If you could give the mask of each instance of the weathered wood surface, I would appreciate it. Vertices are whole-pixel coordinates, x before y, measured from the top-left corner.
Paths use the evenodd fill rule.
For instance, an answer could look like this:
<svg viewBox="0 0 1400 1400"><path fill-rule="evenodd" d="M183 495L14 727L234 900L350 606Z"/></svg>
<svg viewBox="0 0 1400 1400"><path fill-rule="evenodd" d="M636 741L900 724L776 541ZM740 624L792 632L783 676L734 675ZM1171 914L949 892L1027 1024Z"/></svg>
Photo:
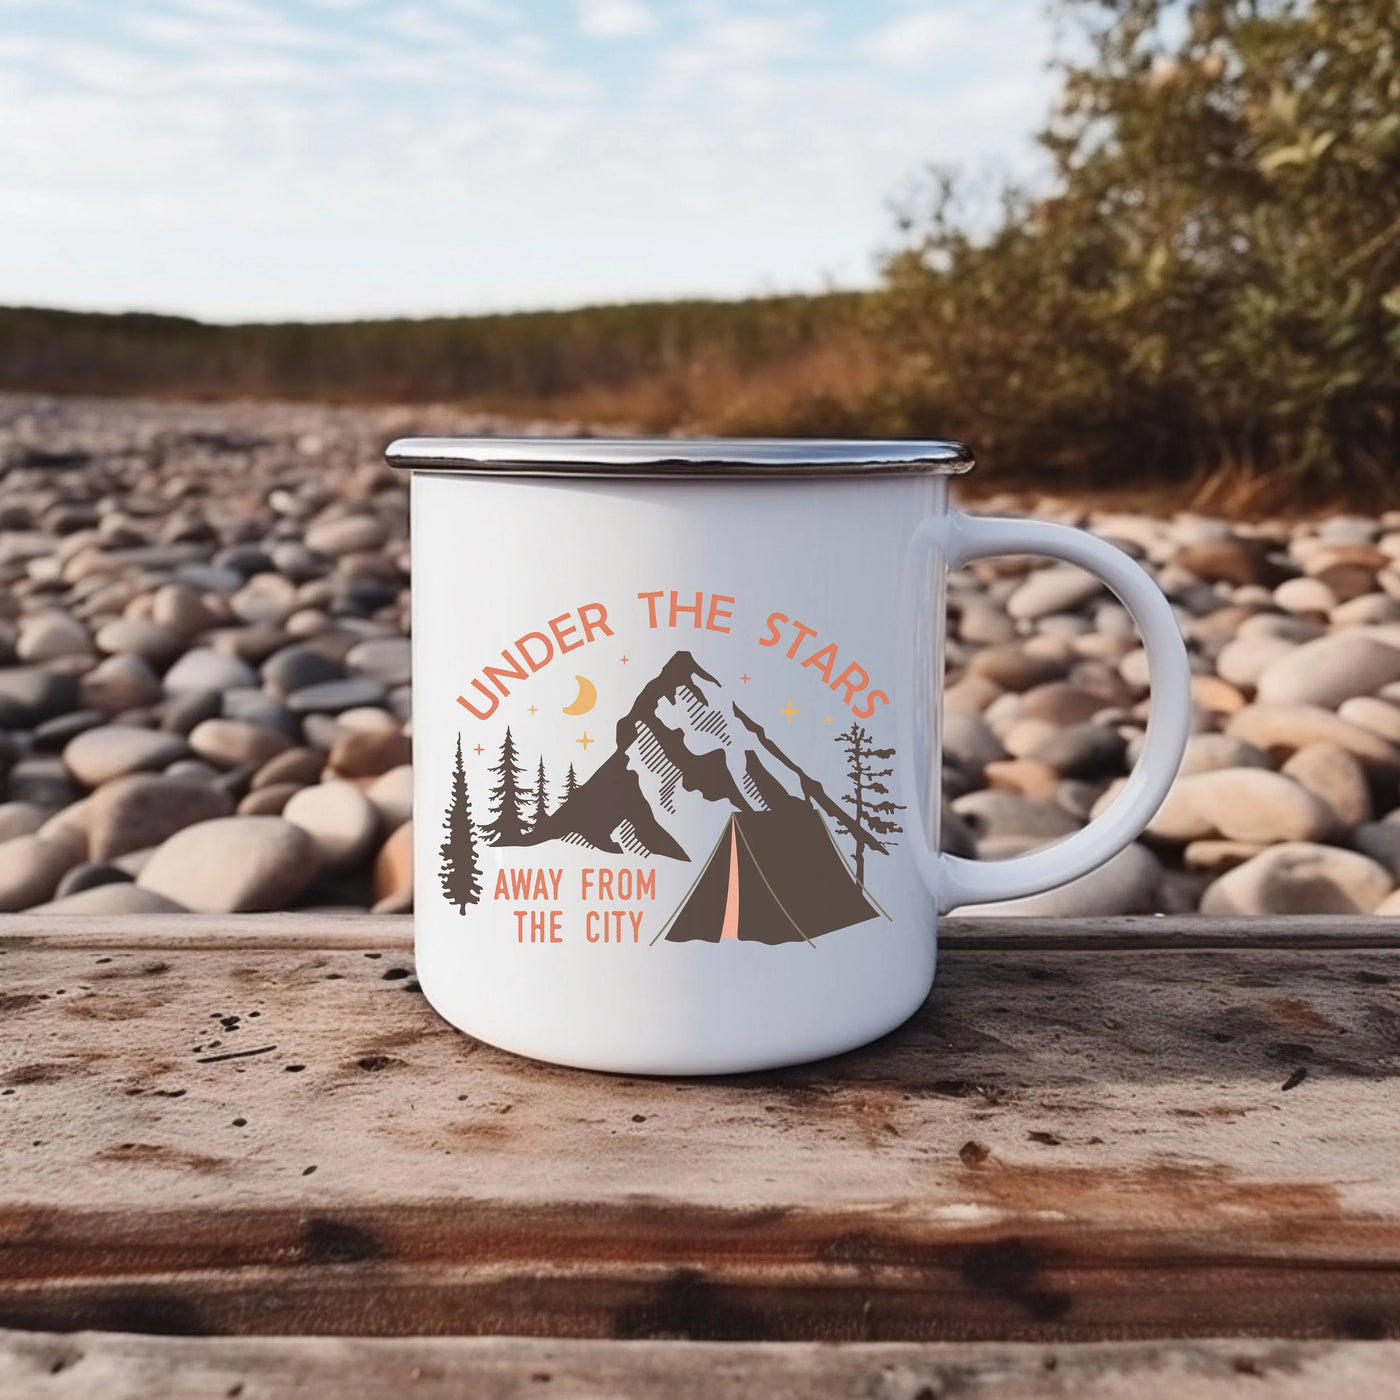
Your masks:
<svg viewBox="0 0 1400 1400"><path fill-rule="evenodd" d="M934 995L904 1028L872 1047L816 1066L712 1081L661 1081L588 1074L522 1062L441 1024L417 991L406 946L362 948L364 921L269 920L265 935L237 921L170 921L94 930L17 917L0 925L0 1327L186 1333L532 1334L571 1337L832 1340L1084 1339L1238 1334L1328 1338L1400 1336L1400 933L1333 919L1284 947L1243 947L1237 926L1215 947L1174 947L1184 922L1153 920L1131 947L1116 951L1109 927L1089 953L1052 928L1038 949L1023 924L1002 942L988 920L950 930Z"/></svg>
<svg viewBox="0 0 1400 1400"><path fill-rule="evenodd" d="M1109 1343L1053 1346L1029 1344L747 1344L547 1341L526 1339L154 1338L125 1335L0 1333L0 1396L42 1400L283 1400L314 1394L354 1400L410 1395L415 1400L656 1400L916 1400L1258 1400L1375 1400L1400 1392L1400 1343L1230 1342Z"/></svg>

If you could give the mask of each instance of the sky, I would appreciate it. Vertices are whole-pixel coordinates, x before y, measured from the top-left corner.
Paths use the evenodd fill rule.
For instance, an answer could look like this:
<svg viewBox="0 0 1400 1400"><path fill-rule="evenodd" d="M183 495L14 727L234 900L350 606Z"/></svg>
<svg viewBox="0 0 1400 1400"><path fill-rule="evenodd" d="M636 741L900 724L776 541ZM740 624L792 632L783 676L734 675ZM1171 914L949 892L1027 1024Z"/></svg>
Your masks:
<svg viewBox="0 0 1400 1400"><path fill-rule="evenodd" d="M1039 0L314 0L0 0L0 304L172 312L225 321L467 313L686 296L736 296L870 285L897 235L892 211L931 162L1033 177L1040 161L1030 138L1049 108L1051 34Z"/></svg>

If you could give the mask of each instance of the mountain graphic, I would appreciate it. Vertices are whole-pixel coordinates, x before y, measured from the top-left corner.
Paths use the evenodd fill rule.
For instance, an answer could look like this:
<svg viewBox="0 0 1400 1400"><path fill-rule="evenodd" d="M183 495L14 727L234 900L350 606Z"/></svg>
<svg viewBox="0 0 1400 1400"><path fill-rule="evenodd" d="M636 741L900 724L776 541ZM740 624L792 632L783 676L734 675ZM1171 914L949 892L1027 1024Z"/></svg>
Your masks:
<svg viewBox="0 0 1400 1400"><path fill-rule="evenodd" d="M746 938L773 943L806 939L877 916L877 906L847 866L826 821L865 850L887 853L889 847L793 761L737 703L724 703L722 684L685 651L677 651L642 689L616 727L614 752L553 812L542 818L519 841L525 847L557 839L613 853L704 863L690 891L668 926L667 940ZM686 852L673 831L714 830L717 815L722 826L713 850Z"/></svg>

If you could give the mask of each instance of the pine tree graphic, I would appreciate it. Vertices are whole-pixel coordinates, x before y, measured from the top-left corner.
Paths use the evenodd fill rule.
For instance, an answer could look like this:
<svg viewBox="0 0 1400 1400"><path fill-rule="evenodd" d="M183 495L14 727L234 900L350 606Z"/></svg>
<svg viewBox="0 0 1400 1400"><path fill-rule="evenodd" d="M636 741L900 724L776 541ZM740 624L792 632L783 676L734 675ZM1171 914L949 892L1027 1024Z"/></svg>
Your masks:
<svg viewBox="0 0 1400 1400"><path fill-rule="evenodd" d="M526 820L529 809L529 791L521 787L523 775L518 760L518 754L509 726L502 745L500 760L489 772L499 780L490 792L492 819L482 830L492 844L504 846L520 845L527 829Z"/></svg>
<svg viewBox="0 0 1400 1400"><path fill-rule="evenodd" d="M561 805L572 797L578 786L578 782L573 764L570 763L567 770L561 801Z"/></svg>
<svg viewBox="0 0 1400 1400"><path fill-rule="evenodd" d="M443 823L446 836L440 847L440 879L444 895L449 903L457 905L463 917L468 904L478 904L481 893L480 871L476 856L476 846L463 764L461 736L459 732L451 795Z"/></svg>
<svg viewBox="0 0 1400 1400"><path fill-rule="evenodd" d="M892 776L892 767L875 768L873 762L890 760L896 751L892 748L871 748L871 734L854 721L849 729L835 738L844 747L848 761L847 776L853 790L842 797L850 804L858 828L848 831L855 843L854 860L857 883L864 884L864 859L867 842L861 834L861 827L881 837L902 831L902 827L891 818L904 806L888 799L889 790L882 780Z"/></svg>
<svg viewBox="0 0 1400 1400"><path fill-rule="evenodd" d="M548 818L548 797L544 764L541 756L538 763L537 778L534 793L534 810L532 816L532 829L536 829Z"/></svg>

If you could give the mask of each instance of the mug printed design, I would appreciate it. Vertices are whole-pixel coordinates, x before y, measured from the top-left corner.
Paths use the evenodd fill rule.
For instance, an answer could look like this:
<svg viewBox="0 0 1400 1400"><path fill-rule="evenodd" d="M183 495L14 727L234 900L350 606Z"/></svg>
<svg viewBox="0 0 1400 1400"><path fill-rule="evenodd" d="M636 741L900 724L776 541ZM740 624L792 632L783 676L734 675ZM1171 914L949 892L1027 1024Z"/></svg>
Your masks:
<svg viewBox="0 0 1400 1400"><path fill-rule="evenodd" d="M559 901L561 872L547 867L482 871L485 848L529 850L555 843L634 859L633 865L595 874L618 882L619 899L656 898L657 862L693 865L681 896L643 932L638 912L616 934L647 943L754 941L772 945L803 942L888 915L866 880L903 831L889 787L895 750L878 742L868 724L878 705L863 698L870 681L856 665L837 675L837 647L781 613L771 613L752 641L807 670L808 677L847 701L848 716L826 715L823 742L832 747L804 766L742 700L748 670L724 683L719 677L720 642L706 636L706 666L689 647L679 647L638 690L615 725L613 749L584 777L571 759L555 798L542 752L531 766L518 738L539 708L519 709L510 687L553 659L524 639L501 654L513 669L487 668L460 705L495 730L494 759L480 740L468 745L488 770L490 786L472 808L459 733L438 868L443 895L462 914L486 897ZM594 679L575 674L576 696L555 713L581 718L595 710L600 692ZM613 637L605 609L592 604L595 629ZM803 713L789 702L777 725ZM692 833L717 831L713 839L697 842ZM598 740L579 736L584 754ZM656 630L658 610L653 602L649 619Z"/></svg>

